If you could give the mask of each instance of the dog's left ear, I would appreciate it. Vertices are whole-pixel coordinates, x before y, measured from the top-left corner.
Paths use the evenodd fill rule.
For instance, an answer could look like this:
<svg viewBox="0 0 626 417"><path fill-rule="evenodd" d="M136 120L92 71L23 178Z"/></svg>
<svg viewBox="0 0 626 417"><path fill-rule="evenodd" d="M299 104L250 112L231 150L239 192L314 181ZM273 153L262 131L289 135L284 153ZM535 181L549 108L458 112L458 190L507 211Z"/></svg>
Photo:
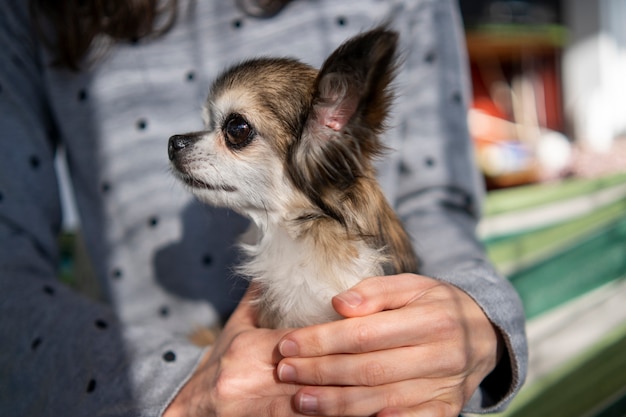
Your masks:
<svg viewBox="0 0 626 417"><path fill-rule="evenodd" d="M396 52L399 34L384 27L381 27L359 35L349 40L337 49L325 62L320 71L316 81L313 107L307 123L307 128L314 129L316 136L333 136L333 132L340 132L352 125L370 129L375 133L379 133L383 128L393 96L390 86L396 72Z"/></svg>
<svg viewBox="0 0 626 417"><path fill-rule="evenodd" d="M325 212L332 217L342 221L339 208L344 194L353 186L358 178L373 177L373 169L370 162L373 157L381 153L384 148L378 137L383 129L393 96L390 85L395 75L397 64L396 52L399 34L383 26L350 39L331 54L322 67L315 81L313 99L301 136L290 149L288 171L296 186L300 189Z"/></svg>

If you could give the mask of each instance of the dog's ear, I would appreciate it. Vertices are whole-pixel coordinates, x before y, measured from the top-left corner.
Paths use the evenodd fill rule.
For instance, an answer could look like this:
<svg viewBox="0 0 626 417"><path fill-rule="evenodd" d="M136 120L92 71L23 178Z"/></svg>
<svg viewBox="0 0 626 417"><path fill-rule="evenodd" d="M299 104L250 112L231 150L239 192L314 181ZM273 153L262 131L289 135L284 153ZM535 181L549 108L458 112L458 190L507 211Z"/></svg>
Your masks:
<svg viewBox="0 0 626 417"><path fill-rule="evenodd" d="M316 136L327 129L326 134L332 137L332 132L340 132L351 124L368 128L378 133L382 130L393 96L390 86L396 70L396 52L398 40L398 33L381 27L352 38L341 46L325 61L316 80L313 106L308 122L308 127L316 130Z"/></svg>
<svg viewBox="0 0 626 417"><path fill-rule="evenodd" d="M333 209L358 178L374 176L370 160L385 148L377 137L383 129L393 96L390 85L394 77L397 66L396 54L398 39L397 33L383 26L352 38L335 50L324 63L315 81L312 104L300 137L290 151L288 168L294 183L331 217L339 218L338 210Z"/></svg>

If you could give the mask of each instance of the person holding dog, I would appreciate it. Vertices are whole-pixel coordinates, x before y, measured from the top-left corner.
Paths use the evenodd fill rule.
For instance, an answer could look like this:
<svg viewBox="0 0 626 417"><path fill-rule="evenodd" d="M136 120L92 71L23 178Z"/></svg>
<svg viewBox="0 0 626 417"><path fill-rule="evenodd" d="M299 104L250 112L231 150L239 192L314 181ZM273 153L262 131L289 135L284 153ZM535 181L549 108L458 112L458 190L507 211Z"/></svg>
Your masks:
<svg viewBox="0 0 626 417"><path fill-rule="evenodd" d="M473 165L465 119L468 87L457 11L452 1L211 1L189 0L76 1L60 2L1 0L0 5L0 121L2 161L0 172L0 405L1 415L230 416L350 415L419 416L499 411L517 394L524 380L527 357L523 313L517 293L490 265L474 233L480 210L481 185ZM293 56L317 67L339 43L380 21L382 16L399 32L405 57L397 79L398 97L386 139L391 149L378 167L382 188L414 240L421 273L368 278L333 299L333 308L346 319L298 329L266 329L257 327L251 289L232 275L238 254L233 245L248 223L234 213L201 205L170 178L165 145L171 135L202 124L198 113L210 82L224 67L256 55ZM53 158L60 147L65 152L81 221L81 232L99 288L89 297L55 280L59 257L57 239L61 226L60 195ZM221 323L226 324L211 346L201 349L187 338L199 327Z"/></svg>

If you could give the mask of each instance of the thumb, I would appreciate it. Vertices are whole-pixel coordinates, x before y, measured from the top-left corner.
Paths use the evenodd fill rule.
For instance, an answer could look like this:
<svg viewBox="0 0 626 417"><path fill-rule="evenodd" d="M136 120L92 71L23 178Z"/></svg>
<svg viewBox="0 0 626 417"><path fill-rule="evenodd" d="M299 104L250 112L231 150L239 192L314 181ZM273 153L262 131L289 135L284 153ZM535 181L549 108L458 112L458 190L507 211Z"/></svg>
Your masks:
<svg viewBox="0 0 626 417"><path fill-rule="evenodd" d="M226 323L223 329L218 337L210 354L211 358L220 358L229 347L233 339L239 335L247 331L257 329L256 308L254 300L256 294L255 289L251 284Z"/></svg>

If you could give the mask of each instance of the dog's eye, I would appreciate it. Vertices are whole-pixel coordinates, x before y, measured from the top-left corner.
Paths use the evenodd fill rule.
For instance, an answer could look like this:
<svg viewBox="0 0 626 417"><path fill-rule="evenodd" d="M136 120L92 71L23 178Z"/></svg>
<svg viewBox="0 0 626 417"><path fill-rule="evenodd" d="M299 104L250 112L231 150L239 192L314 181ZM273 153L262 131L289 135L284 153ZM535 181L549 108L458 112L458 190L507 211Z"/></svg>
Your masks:
<svg viewBox="0 0 626 417"><path fill-rule="evenodd" d="M239 114L231 114L226 121L223 128L228 147L229 146L233 148L238 149L248 145L254 136L254 131L247 121Z"/></svg>

